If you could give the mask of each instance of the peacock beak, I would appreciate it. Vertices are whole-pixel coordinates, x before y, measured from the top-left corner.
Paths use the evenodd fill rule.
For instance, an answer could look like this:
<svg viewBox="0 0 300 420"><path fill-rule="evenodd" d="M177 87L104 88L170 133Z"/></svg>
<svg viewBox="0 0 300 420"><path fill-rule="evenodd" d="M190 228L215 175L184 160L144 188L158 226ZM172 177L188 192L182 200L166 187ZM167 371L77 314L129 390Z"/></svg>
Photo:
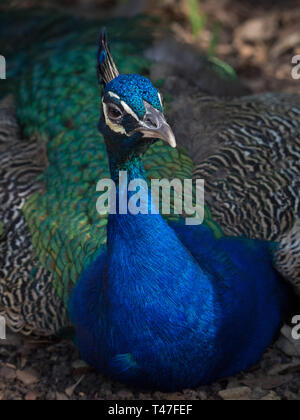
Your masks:
<svg viewBox="0 0 300 420"><path fill-rule="evenodd" d="M167 142L171 147L176 148L176 140L173 131L170 126L167 122L163 113L155 108L147 102L144 102L146 112L142 121L140 121L140 125L133 131L142 133L144 138L152 138L161 139Z"/></svg>

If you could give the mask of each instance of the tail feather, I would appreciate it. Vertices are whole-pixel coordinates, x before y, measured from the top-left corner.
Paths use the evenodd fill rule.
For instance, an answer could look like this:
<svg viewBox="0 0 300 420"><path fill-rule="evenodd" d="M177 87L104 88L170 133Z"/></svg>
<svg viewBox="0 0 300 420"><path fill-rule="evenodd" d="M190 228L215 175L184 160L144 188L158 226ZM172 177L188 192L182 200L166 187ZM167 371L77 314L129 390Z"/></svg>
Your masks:
<svg viewBox="0 0 300 420"><path fill-rule="evenodd" d="M294 288L298 296L300 296L300 257L299 259L300 251L300 218L296 220L293 228L283 238L280 243L280 247L276 254L276 260L278 269L286 280L289 280Z"/></svg>
<svg viewBox="0 0 300 420"><path fill-rule="evenodd" d="M12 102L10 98L0 102L0 238L0 313L6 317L8 326L14 331L29 334L34 331L40 334L47 330L47 335L55 333L67 325L66 314L61 301L56 296L51 281L51 275L44 269L40 267L31 242L31 235L23 214L22 209L26 199L32 194L42 190L43 185L36 181L36 177L45 170L46 161L44 144L36 139L28 141L22 141Z"/></svg>

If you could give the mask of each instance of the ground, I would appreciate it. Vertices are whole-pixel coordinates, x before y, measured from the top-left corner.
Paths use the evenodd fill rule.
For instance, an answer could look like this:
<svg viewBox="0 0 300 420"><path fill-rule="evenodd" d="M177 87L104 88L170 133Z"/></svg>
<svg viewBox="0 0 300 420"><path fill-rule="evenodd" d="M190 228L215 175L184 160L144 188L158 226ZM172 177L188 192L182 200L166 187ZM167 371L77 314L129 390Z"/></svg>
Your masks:
<svg viewBox="0 0 300 420"><path fill-rule="evenodd" d="M274 400L300 400L300 357L289 357L275 346L268 350L259 364L246 373L242 373L233 378L224 379L210 385L175 393L150 392L129 388L121 384L113 382L104 377L81 361L74 345L69 341L39 341L14 335L9 335L7 340L0 342L0 400L135 400L147 400L151 399L160 400L216 400L220 399L229 400L247 400L251 399Z"/></svg>
<svg viewBox="0 0 300 420"><path fill-rule="evenodd" d="M233 66L242 80L255 92L273 90L300 93L300 80L292 78L292 58L300 53L300 34L299 27L300 11L297 0L279 1L266 0L262 1L250 0L241 2L237 0L201 0L195 10L196 1L182 0L129 0L125 1L91 0L80 1L62 0L58 2L48 0L41 3L46 7L55 2L61 7L67 7L75 13L91 14L110 15L131 14L137 9L158 15L171 29L176 37L197 49L208 50ZM34 400L69 400L102 399L118 400L141 399L173 400L178 399L196 400L233 399L300 400L300 342L295 349L292 344L282 338L267 351L260 363L249 372L240 374L233 378L224 379L210 385L177 393L168 394L130 389L121 384L112 382L84 364L72 342L64 340L38 340L9 333L7 340L0 340L0 400L15 400L19 399ZM35 4L34 0L7 1L5 7Z"/></svg>

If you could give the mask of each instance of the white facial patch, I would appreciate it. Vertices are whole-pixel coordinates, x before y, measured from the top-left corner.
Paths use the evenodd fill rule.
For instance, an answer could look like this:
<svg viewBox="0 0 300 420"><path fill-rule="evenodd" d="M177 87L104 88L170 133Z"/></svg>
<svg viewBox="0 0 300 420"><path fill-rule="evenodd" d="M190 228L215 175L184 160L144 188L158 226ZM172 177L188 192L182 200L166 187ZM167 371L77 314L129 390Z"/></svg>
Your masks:
<svg viewBox="0 0 300 420"><path fill-rule="evenodd" d="M108 93L109 96L117 99L120 100L120 97L116 94L110 91Z"/></svg>
<svg viewBox="0 0 300 420"><path fill-rule="evenodd" d="M124 110L139 122L140 122L140 121L136 113L123 101L121 101L121 105L122 105Z"/></svg>
<svg viewBox="0 0 300 420"><path fill-rule="evenodd" d="M103 100L102 99L103 110L106 124L107 124L112 131L116 133L123 134L127 135L125 130L124 127L118 124L114 123L109 119L107 110L107 106Z"/></svg>
<svg viewBox="0 0 300 420"><path fill-rule="evenodd" d="M161 106L163 109L163 104L162 97L160 93L161 92L158 92L158 96L160 101Z"/></svg>

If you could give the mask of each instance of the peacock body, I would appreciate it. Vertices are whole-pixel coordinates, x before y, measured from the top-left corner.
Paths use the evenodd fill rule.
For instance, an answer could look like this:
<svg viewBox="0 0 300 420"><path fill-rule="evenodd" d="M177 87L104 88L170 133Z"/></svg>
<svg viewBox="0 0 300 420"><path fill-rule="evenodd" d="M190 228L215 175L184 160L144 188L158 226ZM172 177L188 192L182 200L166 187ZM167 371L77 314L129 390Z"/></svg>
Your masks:
<svg viewBox="0 0 300 420"><path fill-rule="evenodd" d="M117 37L112 47L121 74L135 74L131 76L118 76L112 68L113 79L107 81L102 100L96 87L95 60L100 22L87 25L60 21L51 34L25 53L13 54L11 74L20 79L16 85L17 115L23 129L21 135L7 100L2 104L0 148L1 164L0 198L1 206L0 306L13 330L53 335L71 323L75 326L76 340L84 358L105 373L128 383L164 389L176 389L208 382L247 368L258 360L277 332L293 302L288 287L271 265L274 258L280 272L280 257L289 269L288 278L294 280L299 264L299 254L293 250L294 265L290 266L291 259L276 255L282 249L289 250L291 234L298 241L297 217L299 208L294 183L285 189L290 193L290 223L276 237L277 219L272 234L251 221L252 231L247 231L247 214L242 207L238 222L228 213L219 211L225 197L236 199L226 188L232 180L237 191L245 192L244 165L237 146L244 150L242 142L230 142L230 135L235 128L235 120L218 122L225 130L216 133L216 143L224 151L237 157L231 173L228 162L222 156L194 154L199 145L194 137L177 150L164 143L142 138L142 132L127 136L138 120L143 121L148 103L153 115L162 117L162 105L157 91L148 80L136 74L149 74L150 62L143 58L143 52L151 43L142 20L106 22L107 30ZM195 173L208 175L209 201L204 225L197 227L186 227L180 215L163 217L158 214L99 215L96 210L98 195L95 187L99 179L111 177L117 182L117 171L126 168L130 179L165 178L190 179L195 168L188 151L199 165ZM103 136L98 134L99 107L110 106L109 92L114 94L115 105L131 111L122 124L122 133L115 133L102 113L99 126ZM286 118L280 116L285 113L278 102L278 117L271 128L276 134L278 118L291 124L296 132L299 122L299 105L296 98ZM277 166L273 155L267 169L279 180L282 171L288 181L297 167L292 162ZM263 161L269 139L261 110L260 139L252 148ZM262 207L266 189L254 176L251 189ZM224 102L226 110L244 102L252 109L250 97ZM207 107L217 105L223 113L222 99L211 97L203 100ZM222 229L228 234L270 240L272 244L249 239L224 237ZM295 139L286 147L294 157L300 152ZM248 171L256 172L255 152L246 165ZM277 143L286 138L286 123L280 126ZM275 208L272 214L281 214L281 202L275 199L270 204ZM221 177L226 178L224 194L215 180ZM173 117L180 106L174 99L169 112ZM268 96L257 98L269 112ZM246 207L253 204L246 194L240 200ZM30 33L41 27L43 20L38 19ZM254 115L245 112L245 121L256 119ZM141 192L141 201L149 198L146 190ZM107 64L104 53L102 79ZM283 100L289 108L289 97L284 95ZM268 183L269 191L277 189ZM274 217L266 221L272 225Z"/></svg>

